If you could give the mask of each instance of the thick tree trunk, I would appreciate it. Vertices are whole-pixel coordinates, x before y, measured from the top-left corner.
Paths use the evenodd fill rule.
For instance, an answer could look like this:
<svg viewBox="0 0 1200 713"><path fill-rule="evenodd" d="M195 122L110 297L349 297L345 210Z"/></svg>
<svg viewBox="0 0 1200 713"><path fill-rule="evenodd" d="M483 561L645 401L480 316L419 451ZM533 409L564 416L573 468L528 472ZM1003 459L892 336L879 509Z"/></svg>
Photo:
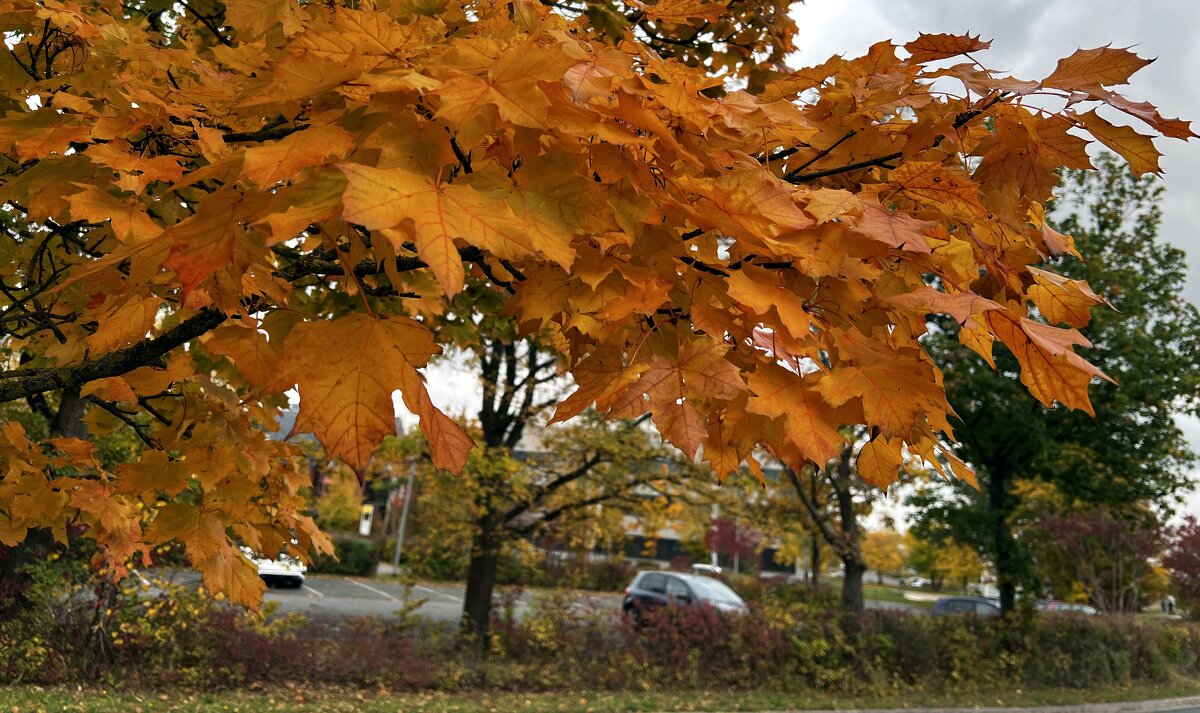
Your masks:
<svg viewBox="0 0 1200 713"><path fill-rule="evenodd" d="M69 387L62 392L62 397L60 406L51 427L54 435L58 436L88 439L87 425L83 420L86 404L86 400L80 397L79 387Z"/></svg>
<svg viewBox="0 0 1200 713"><path fill-rule="evenodd" d="M991 526L1000 605L1002 616L1006 617L1013 611L1015 604L1016 581L1018 576L1017 568L1016 547L1008 521L1010 506L1007 473L1000 467L989 472L988 483L988 509L992 519Z"/></svg>
<svg viewBox="0 0 1200 713"><path fill-rule="evenodd" d="M836 470L830 480L837 500L840 529L840 540L836 545L843 564L844 574L842 590L842 613L848 616L852 624L862 618L864 610L863 577L867 569L861 550L859 526L852 487L852 482L854 475L852 468L852 449L848 447L843 449Z"/></svg>
<svg viewBox="0 0 1200 713"><path fill-rule="evenodd" d="M842 612L853 620L861 618L865 608L863 580L866 569L862 562L844 558L843 562L845 571L842 590L841 603Z"/></svg>
<svg viewBox="0 0 1200 713"><path fill-rule="evenodd" d="M12 547L0 547L0 613L10 616L15 612L25 609L31 605L25 594L30 584L30 577L23 571L28 564L46 559L54 544L52 533L47 529L35 529L29 531L24 539ZM30 408L48 417L51 436L88 439L87 425L83 420L87 400L80 398L79 387L69 387L62 392L60 407L56 412L51 412L43 396L30 403Z"/></svg>
<svg viewBox="0 0 1200 713"><path fill-rule="evenodd" d="M494 515L489 514L480 519L473 542L466 578L461 628L463 632L476 638L478 645L484 646L491 622L492 602L500 551L500 544Z"/></svg>

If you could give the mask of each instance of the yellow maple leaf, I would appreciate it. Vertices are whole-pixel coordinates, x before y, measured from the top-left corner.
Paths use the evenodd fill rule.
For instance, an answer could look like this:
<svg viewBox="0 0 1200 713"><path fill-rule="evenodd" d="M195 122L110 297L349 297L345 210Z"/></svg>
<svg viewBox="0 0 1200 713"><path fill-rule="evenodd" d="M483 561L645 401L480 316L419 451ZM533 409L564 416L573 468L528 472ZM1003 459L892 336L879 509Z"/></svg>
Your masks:
<svg viewBox="0 0 1200 713"><path fill-rule="evenodd" d="M1126 48L1115 48L1105 46L1088 50L1080 49L1070 56L1059 61L1054 71L1042 81L1043 86L1067 89L1079 89L1094 86L1112 86L1126 83L1133 73L1155 61L1141 58Z"/></svg>
<svg viewBox="0 0 1200 713"><path fill-rule="evenodd" d="M807 380L794 373L773 364L760 366L748 379L748 386L754 395L749 400L746 411L782 420L786 442L813 462L823 464L837 456L845 442L832 408Z"/></svg>
<svg viewBox="0 0 1200 713"><path fill-rule="evenodd" d="M1086 281L1070 279L1038 268L1029 267L1035 283L1027 292L1028 297L1033 300L1044 317L1052 324L1065 323L1074 327L1084 327L1090 322L1090 307L1101 305L1112 306L1106 299L1092 291Z"/></svg>
<svg viewBox="0 0 1200 713"><path fill-rule="evenodd" d="M855 232L895 248L928 254L931 249L925 234L937 225L936 221L920 220L900 211L892 211L876 203L864 203L861 217L851 221L851 229Z"/></svg>
<svg viewBox="0 0 1200 713"><path fill-rule="evenodd" d="M243 155L240 178L248 180L262 187L268 187L287 179L293 178L302 169L321 164L332 158L342 158L355 146L354 136L338 126L326 124L313 126L290 134L282 139L247 149Z"/></svg>
<svg viewBox="0 0 1200 713"><path fill-rule="evenodd" d="M131 297L113 308L103 309L96 317L98 324L96 331L87 337L88 348L94 354L102 354L143 339L155 324L163 300L153 295Z"/></svg>
<svg viewBox="0 0 1200 713"><path fill-rule="evenodd" d="M858 454L856 461L856 471L870 485L885 490L897 480L899 469L902 464L902 439L890 438L880 435L864 444Z"/></svg>
<svg viewBox="0 0 1200 713"><path fill-rule="evenodd" d="M1082 410L1094 416L1088 393L1092 378L1113 381L1099 369L1074 352L1074 346L1090 346L1090 342L1073 329L1061 329L1041 324L1015 314L1008 310L998 310L986 313L986 319L997 339L1004 343L1017 358L1021 366L1020 378L1035 398L1049 408L1057 400L1068 407Z"/></svg>
<svg viewBox="0 0 1200 713"><path fill-rule="evenodd" d="M904 45L904 49L909 52L911 61L924 63L948 58L972 52L977 52L988 49L992 45L990 41L981 40L979 36L942 34L930 34L920 33L918 38Z"/></svg>
<svg viewBox="0 0 1200 713"><path fill-rule="evenodd" d="M926 413L947 412L951 409L928 364L890 360L884 364L865 366L842 365L820 376L814 387L832 406L839 406L852 399L861 399L864 414L868 423L878 425L886 435L904 438L909 434L921 415Z"/></svg>
<svg viewBox="0 0 1200 713"><path fill-rule="evenodd" d="M411 226L418 254L429 266L446 292L452 296L463 288L464 270L455 240L486 249L501 258L518 259L535 253L528 237L529 225L515 214L507 202L490 197L465 184L439 185L427 177L402 169L380 169L358 164L344 163L338 166L347 175L347 186L343 198L345 219L371 229L392 228L405 224Z"/></svg>
<svg viewBox="0 0 1200 713"><path fill-rule="evenodd" d="M904 163L890 173L889 180L906 193L947 215L968 219L977 219L987 214L982 204L982 197L979 187L962 169L952 168L936 162L913 161Z"/></svg>
<svg viewBox="0 0 1200 713"><path fill-rule="evenodd" d="M234 190L224 190L213 194L203 201L195 214L167 229L166 234L169 238L171 246L170 254L163 264L176 272L185 296L212 273L233 264L236 242L245 232L239 221L239 209L244 197Z"/></svg>
<svg viewBox="0 0 1200 713"><path fill-rule="evenodd" d="M1159 159L1161 154L1155 147L1151 138L1141 134L1130 127L1113 125L1093 110L1076 116L1091 135L1126 160L1135 176L1141 176L1147 173L1160 174Z"/></svg>
<svg viewBox="0 0 1200 713"><path fill-rule="evenodd" d="M333 320L300 323L288 334L280 365L285 381L298 384L300 407L293 433L313 432L332 457L341 458L361 473L385 435L397 433L391 393L400 389L406 404L418 416L431 441L431 454L439 467L459 469L472 442L464 432L434 408L416 368L425 366L432 355L440 351L428 329L414 320L400 317L376 318L360 313Z"/></svg>

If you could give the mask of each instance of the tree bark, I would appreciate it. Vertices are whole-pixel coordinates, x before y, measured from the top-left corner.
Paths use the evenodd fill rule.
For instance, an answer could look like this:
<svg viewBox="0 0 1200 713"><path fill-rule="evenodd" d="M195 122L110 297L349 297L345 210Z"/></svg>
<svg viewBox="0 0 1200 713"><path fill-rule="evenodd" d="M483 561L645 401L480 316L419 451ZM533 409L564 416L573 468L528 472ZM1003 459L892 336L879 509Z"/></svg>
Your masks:
<svg viewBox="0 0 1200 713"><path fill-rule="evenodd" d="M841 599L841 606L843 614L847 616L850 621L856 621L862 618L865 607L865 601L863 585L863 578L867 568L860 562L855 561L851 558L842 560L845 568Z"/></svg>
<svg viewBox="0 0 1200 713"><path fill-rule="evenodd" d="M53 433L57 436L88 439L87 425L83 420L86 404L86 400L80 397L80 388L76 386L69 386L63 390L59 409L51 426Z"/></svg>
<svg viewBox="0 0 1200 713"><path fill-rule="evenodd" d="M486 638L490 630L492 603L501 544L495 516L487 514L478 521L477 531L473 539L471 554L467 571L463 605L462 628L465 633L475 637L477 645L483 648L486 644Z"/></svg>
<svg viewBox="0 0 1200 713"><path fill-rule="evenodd" d="M31 580L24 570L28 564L45 559L55 544L50 529L32 529L23 540L12 547L0 547L0 611L9 616L31 605L25 594ZM69 386L63 390L59 409L53 413L48 413L51 436L88 439L87 425L83 420L87 402L80 395L78 386ZM44 399L40 402L45 411L49 411Z"/></svg>
<svg viewBox="0 0 1200 713"><path fill-rule="evenodd" d="M996 468L990 471L987 483L988 489L988 511L991 516L991 533L993 541L1000 609L1003 617L1008 617L1015 607L1016 580L1018 579L1016 548L1008 520L1011 507L1011 501L1008 491L1008 473L1002 468Z"/></svg>
<svg viewBox="0 0 1200 713"><path fill-rule="evenodd" d="M830 479L837 500L840 525L840 542L836 543L838 552L843 564L844 574L842 590L842 612L853 621L859 621L864 612L863 576L867 569L861 550L859 525L853 497L852 482L854 475L852 467L852 449L848 447L843 449L835 471Z"/></svg>

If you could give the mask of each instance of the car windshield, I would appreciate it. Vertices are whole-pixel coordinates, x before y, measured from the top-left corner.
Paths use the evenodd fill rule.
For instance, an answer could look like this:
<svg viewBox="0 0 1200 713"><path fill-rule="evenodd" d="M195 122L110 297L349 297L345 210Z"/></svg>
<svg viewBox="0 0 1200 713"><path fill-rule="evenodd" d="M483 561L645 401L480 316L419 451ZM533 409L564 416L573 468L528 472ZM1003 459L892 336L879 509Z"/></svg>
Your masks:
<svg viewBox="0 0 1200 713"><path fill-rule="evenodd" d="M702 577L694 577L687 581L697 596L702 599L712 601L742 603L741 598L732 590L721 582L714 579Z"/></svg>

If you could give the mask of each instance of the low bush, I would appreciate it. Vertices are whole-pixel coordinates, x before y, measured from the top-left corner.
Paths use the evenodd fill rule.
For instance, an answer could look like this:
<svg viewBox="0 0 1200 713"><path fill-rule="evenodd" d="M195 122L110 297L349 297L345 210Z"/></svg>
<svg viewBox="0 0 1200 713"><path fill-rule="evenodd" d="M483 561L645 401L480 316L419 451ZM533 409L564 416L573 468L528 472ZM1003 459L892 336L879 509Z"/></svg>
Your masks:
<svg viewBox="0 0 1200 713"><path fill-rule="evenodd" d="M361 576L374 576L383 552L381 546L377 541L347 536L335 536L333 540L335 551L334 556L324 555L318 557L309 568L311 572Z"/></svg>
<svg viewBox="0 0 1200 713"><path fill-rule="evenodd" d="M573 554L565 557L551 558L542 567L542 578L543 582L540 586L614 592L623 590L632 580L637 570L636 566L627 560L616 558L592 560L583 555Z"/></svg>
<svg viewBox="0 0 1200 713"><path fill-rule="evenodd" d="M116 684L138 688L185 687L200 689L241 688L285 682L408 691L749 690L881 694L898 691L944 694L1022 687L1028 689L1159 684L1200 677L1200 626L1182 622L1141 622L1126 618L1031 615L1013 622L871 611L853 626L847 626L826 590L733 579L752 602L749 615L731 616L700 607L664 608L636 624L605 605L587 605L567 593L541 597L528 610L514 605L520 588L507 590L509 607L501 600L483 658L444 627L422 626L413 618L310 621L298 616L255 615L232 607L196 589L163 584L150 589L75 582L49 566L36 570L26 597L35 604L0 622L0 684Z"/></svg>
<svg viewBox="0 0 1200 713"><path fill-rule="evenodd" d="M411 551L405 552L402 560L407 571L416 579L439 581L460 581L464 579L469 559L464 555L445 549L415 554Z"/></svg>
<svg viewBox="0 0 1200 713"><path fill-rule="evenodd" d="M498 561L496 580L501 585L547 588L565 588L595 591L620 591L629 584L638 569L634 564L622 558L593 559L584 554L556 552L548 555L543 551L530 548L503 552ZM441 581L460 581L464 579L468 563L466 555L449 550L426 551L423 547L419 553L411 551L405 553L404 566L410 574L418 579Z"/></svg>

